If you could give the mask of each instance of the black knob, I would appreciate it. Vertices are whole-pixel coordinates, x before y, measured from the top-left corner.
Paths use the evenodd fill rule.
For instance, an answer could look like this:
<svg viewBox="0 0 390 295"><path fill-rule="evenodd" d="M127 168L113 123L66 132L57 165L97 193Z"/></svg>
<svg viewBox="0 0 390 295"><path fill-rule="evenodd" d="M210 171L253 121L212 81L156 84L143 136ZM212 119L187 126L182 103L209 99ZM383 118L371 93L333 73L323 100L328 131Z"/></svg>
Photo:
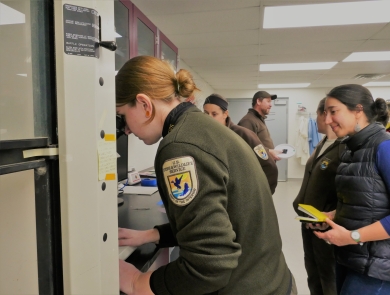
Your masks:
<svg viewBox="0 0 390 295"><path fill-rule="evenodd" d="M99 45L111 51L115 51L117 49L117 45L115 41L103 41L99 42Z"/></svg>

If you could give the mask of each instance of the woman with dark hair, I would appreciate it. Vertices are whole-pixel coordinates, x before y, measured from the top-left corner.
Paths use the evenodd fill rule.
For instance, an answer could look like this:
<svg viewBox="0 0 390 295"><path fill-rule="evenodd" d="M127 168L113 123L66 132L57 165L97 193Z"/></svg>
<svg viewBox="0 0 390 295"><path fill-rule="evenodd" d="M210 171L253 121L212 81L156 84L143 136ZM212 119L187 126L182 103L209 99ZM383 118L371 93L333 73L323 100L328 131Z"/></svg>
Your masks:
<svg viewBox="0 0 390 295"><path fill-rule="evenodd" d="M293 277L287 266L283 253L276 212L266 178L251 148L228 129L204 114L190 102L180 102L192 95L197 88L190 73L183 69L175 73L168 63L151 56L139 56L128 60L116 75L116 97L117 113L124 117L127 125L125 130L127 134L132 133L149 145L160 141L154 163L159 193L164 204L169 223L142 231L119 228L119 245L138 246L147 243L154 243L161 247L180 246L179 258L153 271L142 273L132 265L120 260L119 265L120 289L127 294L147 295L151 294L192 295L200 294L239 295L268 294L280 295L297 294Z"/></svg>
<svg viewBox="0 0 390 295"><path fill-rule="evenodd" d="M325 120L326 116L325 111L325 97L319 103L317 109L317 126L318 132L326 135L318 144L306 163L304 176L300 190L293 204L294 210L300 215L304 214L298 210L298 204L306 204L311 205L321 211L330 211L335 210L337 202L337 196L335 184L335 180L337 169L340 163L340 156L345 149L345 145L341 143L342 138L339 139L329 126L325 124ZM313 232L315 230L321 230L322 226L314 226L308 223L302 223L301 229L304 252L304 261L307 274L307 280L310 294L321 295L336 295L335 266L335 260L333 246L326 243L322 240L318 239Z"/></svg>
<svg viewBox="0 0 390 295"><path fill-rule="evenodd" d="M248 144L253 150L257 156L257 158L268 180L269 185L272 193L273 194L277 185L278 171L275 161L268 154L268 149L264 147L264 146L258 137L254 132L249 129L237 125L232 122L230 116L229 118L228 104L227 100L219 94L212 94L206 98L203 106L204 112L210 116L218 122L226 126L237 134L248 143Z"/></svg>
<svg viewBox="0 0 390 295"><path fill-rule="evenodd" d="M385 101L381 98L374 100L369 90L361 85L349 84L339 86L332 89L327 96L325 108L327 113L326 122L339 137L349 136L343 141L347 148L341 159L336 178L336 187L338 199L336 210L328 213L327 223L332 228L324 233L316 232L317 236L329 243L336 245L336 278L338 294L369 294L390 295L390 134L386 133L383 125L375 120L388 116Z"/></svg>

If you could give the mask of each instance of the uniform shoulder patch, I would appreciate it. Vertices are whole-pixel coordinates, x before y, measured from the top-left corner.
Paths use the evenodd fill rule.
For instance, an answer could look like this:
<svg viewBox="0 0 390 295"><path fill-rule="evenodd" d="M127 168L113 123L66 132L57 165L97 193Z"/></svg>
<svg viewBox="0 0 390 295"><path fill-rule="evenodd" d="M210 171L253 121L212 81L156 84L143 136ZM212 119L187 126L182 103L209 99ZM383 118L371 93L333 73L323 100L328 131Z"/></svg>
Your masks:
<svg viewBox="0 0 390 295"><path fill-rule="evenodd" d="M254 148L255 153L262 159L264 160L268 160L268 155L263 145L261 144L260 144L255 147Z"/></svg>
<svg viewBox="0 0 390 295"><path fill-rule="evenodd" d="M193 158L189 156L186 156L167 160L163 163L163 173L166 187L171 201L178 206L185 206L189 204L196 196L198 192L198 179L195 162Z"/></svg>

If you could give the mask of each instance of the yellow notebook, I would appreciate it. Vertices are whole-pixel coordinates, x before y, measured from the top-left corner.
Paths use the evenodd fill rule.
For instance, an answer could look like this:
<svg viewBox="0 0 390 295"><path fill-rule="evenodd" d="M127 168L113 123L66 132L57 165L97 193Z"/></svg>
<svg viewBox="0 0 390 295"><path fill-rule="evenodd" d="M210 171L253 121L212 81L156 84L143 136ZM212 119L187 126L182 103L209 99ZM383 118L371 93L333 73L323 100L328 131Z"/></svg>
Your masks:
<svg viewBox="0 0 390 295"><path fill-rule="evenodd" d="M306 214L308 216L298 216L295 218L303 222L325 222L325 221L327 217L326 215L318 210L314 207L310 205L302 204L298 204L298 210L299 210Z"/></svg>

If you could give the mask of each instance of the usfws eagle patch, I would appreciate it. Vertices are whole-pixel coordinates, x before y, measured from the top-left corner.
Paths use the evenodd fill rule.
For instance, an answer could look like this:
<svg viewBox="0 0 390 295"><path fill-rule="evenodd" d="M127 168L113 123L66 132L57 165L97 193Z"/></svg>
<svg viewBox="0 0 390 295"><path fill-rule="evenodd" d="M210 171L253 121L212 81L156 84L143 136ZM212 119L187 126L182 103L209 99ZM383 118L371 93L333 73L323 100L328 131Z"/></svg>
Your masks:
<svg viewBox="0 0 390 295"><path fill-rule="evenodd" d="M321 170L325 170L328 166L331 160L325 157L321 162L320 167Z"/></svg>
<svg viewBox="0 0 390 295"><path fill-rule="evenodd" d="M171 201L175 204L179 206L184 206L190 203L194 199L197 194L198 190L198 179L197 175L195 162L193 158L189 156L184 157L176 158L165 161L163 165L163 173L166 186Z"/></svg>
<svg viewBox="0 0 390 295"><path fill-rule="evenodd" d="M254 149L255 153L262 159L264 160L268 160L268 155L263 145L261 144L257 145Z"/></svg>

